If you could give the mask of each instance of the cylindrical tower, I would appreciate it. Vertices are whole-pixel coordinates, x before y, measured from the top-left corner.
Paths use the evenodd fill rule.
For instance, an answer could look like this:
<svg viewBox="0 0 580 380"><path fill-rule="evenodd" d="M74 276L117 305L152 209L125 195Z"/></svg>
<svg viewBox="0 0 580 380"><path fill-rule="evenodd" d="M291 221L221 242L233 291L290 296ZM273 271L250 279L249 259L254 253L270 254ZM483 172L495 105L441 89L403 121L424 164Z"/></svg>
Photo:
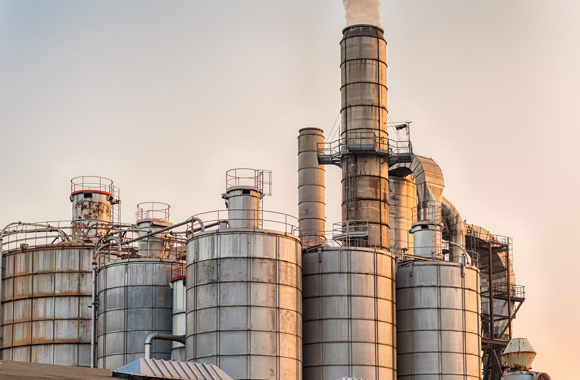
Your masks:
<svg viewBox="0 0 580 380"><path fill-rule="evenodd" d="M476 267L460 263L440 261L408 261L400 264L396 274L398 365L398 379L456 379L473 380L480 379L482 371L480 355L481 349L480 326L480 288L479 271Z"/></svg>
<svg viewBox="0 0 580 380"><path fill-rule="evenodd" d="M411 228L413 220L413 211L417 206L417 192L412 174L405 177L390 176L389 181L389 200L390 206L389 213L390 235L390 250L396 257L400 257L406 254L412 254L413 240L413 236L408 232Z"/></svg>
<svg viewBox="0 0 580 380"><path fill-rule="evenodd" d="M10 360L63 365L86 366L90 365L91 283L91 261L94 245L78 243L63 243L29 246L15 234L14 238L20 247L3 251L2 258L2 323L1 356L2 360ZM40 230L35 230L35 235L41 235Z"/></svg>
<svg viewBox="0 0 580 380"><path fill-rule="evenodd" d="M228 210L229 227L234 228L260 228L262 224L262 199L265 195L269 195L269 191L265 191L265 186L271 185L271 171L259 169L236 168L226 172L226 193L222 194L222 198L225 199Z"/></svg>
<svg viewBox="0 0 580 380"><path fill-rule="evenodd" d="M172 261L155 258L139 258L113 261L105 264L98 270L97 354L97 363L99 368L115 369L143 357L145 352L144 343L148 335L154 332L172 335L172 317L173 297L170 285ZM154 340L152 344L152 358L170 360L171 356L171 341Z"/></svg>
<svg viewBox="0 0 580 380"><path fill-rule="evenodd" d="M357 225L363 220L368 227L368 240L361 245L389 249L389 241L388 165L386 161L388 153L387 126L386 47L382 28L370 25L353 25L344 29L341 44L341 115L342 119L340 143L342 153L342 185L343 189L342 220L349 230L357 230Z"/></svg>
<svg viewBox="0 0 580 380"><path fill-rule="evenodd" d="M269 230L241 228L224 228L219 230L202 232L195 235L187 242L187 323L186 356L188 361L202 362L216 365L235 379L302 379L301 248L299 239L291 234Z"/></svg>
<svg viewBox="0 0 580 380"><path fill-rule="evenodd" d="M113 181L107 178L92 176L75 177L71 181L71 190L70 199L72 203L72 212L73 240L77 242L90 242L104 235L109 230L108 225L115 220L118 213L116 206L119 202L118 196L119 190L113 185Z"/></svg>
<svg viewBox="0 0 580 380"><path fill-rule="evenodd" d="M298 142L298 205L301 230L301 237L303 248L307 248L311 246L319 245L324 241L326 224L325 215L325 171L324 166L318 163L318 145L324 143L324 139L323 130L316 128L304 128L299 131Z"/></svg>
<svg viewBox="0 0 580 380"><path fill-rule="evenodd" d="M413 237L413 254L416 256L435 259L442 259L442 215L440 203L433 201L427 202L423 202L423 205L418 207L413 210L413 223L410 231Z"/></svg>
<svg viewBox="0 0 580 380"><path fill-rule="evenodd" d="M310 380L321 380L343 378L385 379L392 380L397 378L396 371L395 285L394 278L396 265L394 258L388 251L367 248L345 247L334 248L322 247L317 251L303 253L304 353L304 377Z"/></svg>
<svg viewBox="0 0 580 380"><path fill-rule="evenodd" d="M142 236L160 229L170 226L169 217L169 213L170 205L159 202L145 202L137 205L136 217L137 217L136 225L139 230L137 235ZM166 257L168 232L162 232L162 233L145 238L138 242L138 248L139 254L143 257Z"/></svg>
<svg viewBox="0 0 580 380"><path fill-rule="evenodd" d="M172 269L172 279L171 286L173 290L173 306L172 335L185 336L186 334L186 297L185 274L185 263L175 263ZM171 360L186 362L185 344L178 342L172 342Z"/></svg>

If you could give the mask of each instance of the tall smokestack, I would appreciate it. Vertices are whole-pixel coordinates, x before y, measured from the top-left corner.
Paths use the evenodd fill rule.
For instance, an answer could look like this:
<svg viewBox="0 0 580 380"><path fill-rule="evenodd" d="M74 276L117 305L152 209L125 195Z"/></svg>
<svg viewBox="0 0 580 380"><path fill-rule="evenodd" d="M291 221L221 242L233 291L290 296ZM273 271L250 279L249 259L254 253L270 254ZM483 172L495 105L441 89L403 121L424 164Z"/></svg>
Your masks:
<svg viewBox="0 0 580 380"><path fill-rule="evenodd" d="M387 156L388 152L387 127L386 45L383 29L372 25L354 25L344 29L341 44L341 144L343 153L342 162L342 184L343 188L342 217L345 231L359 231L365 228L368 221L368 239L360 239L356 245L389 249L389 234L388 171Z"/></svg>

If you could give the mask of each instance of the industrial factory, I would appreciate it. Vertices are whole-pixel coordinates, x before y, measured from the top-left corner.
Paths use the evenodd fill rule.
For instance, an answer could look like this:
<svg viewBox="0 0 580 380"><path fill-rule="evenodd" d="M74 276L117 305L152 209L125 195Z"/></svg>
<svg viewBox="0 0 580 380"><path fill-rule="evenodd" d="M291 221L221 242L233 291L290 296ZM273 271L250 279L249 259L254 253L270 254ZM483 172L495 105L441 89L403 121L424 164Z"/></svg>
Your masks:
<svg viewBox="0 0 580 380"><path fill-rule="evenodd" d="M120 220L120 192L112 180L101 177L75 177L70 182L71 220L54 222L12 222L1 228L1 323L0 359L10 361L107 369L121 378L333 380L341 379L408 380L550 380L547 374L530 370L535 352L527 339L513 336L513 322L525 299L525 287L518 283L513 263L512 239L464 221L466 217L444 196L445 178L437 162L414 151L410 135L411 122L391 123L387 111L387 49L382 28L363 24L345 27L340 44L341 95L339 136L327 141L323 129L305 128L298 130L298 217L266 209L268 196L272 195L272 173L265 169L234 168L224 173L224 210L193 212L187 220L171 221L171 206L160 201L136 204L134 223ZM342 222L326 224L326 192L342 192ZM341 183L326 183L325 169L341 171Z"/></svg>

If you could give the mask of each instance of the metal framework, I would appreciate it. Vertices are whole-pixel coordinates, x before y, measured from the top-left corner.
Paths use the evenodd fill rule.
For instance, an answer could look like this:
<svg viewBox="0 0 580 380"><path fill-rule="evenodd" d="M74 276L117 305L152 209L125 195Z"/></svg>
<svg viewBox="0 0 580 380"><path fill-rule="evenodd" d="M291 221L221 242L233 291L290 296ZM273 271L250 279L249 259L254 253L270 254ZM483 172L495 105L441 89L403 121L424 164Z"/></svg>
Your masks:
<svg viewBox="0 0 580 380"><path fill-rule="evenodd" d="M466 225L466 249L479 253L479 266L481 273L482 331L482 344L483 380L500 380L505 366L501 359L502 354L512 336L512 323L525 299L525 288L514 283L512 238L493 235L478 226Z"/></svg>

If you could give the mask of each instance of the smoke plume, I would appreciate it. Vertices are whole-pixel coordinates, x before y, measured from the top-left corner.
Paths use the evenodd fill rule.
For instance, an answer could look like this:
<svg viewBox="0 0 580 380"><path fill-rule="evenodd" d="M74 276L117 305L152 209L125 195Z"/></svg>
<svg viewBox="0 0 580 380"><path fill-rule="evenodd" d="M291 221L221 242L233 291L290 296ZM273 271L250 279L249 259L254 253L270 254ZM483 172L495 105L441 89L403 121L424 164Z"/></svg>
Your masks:
<svg viewBox="0 0 580 380"><path fill-rule="evenodd" d="M358 24L369 24L379 26L380 24L380 0L343 0L346 13L346 20L347 26Z"/></svg>

